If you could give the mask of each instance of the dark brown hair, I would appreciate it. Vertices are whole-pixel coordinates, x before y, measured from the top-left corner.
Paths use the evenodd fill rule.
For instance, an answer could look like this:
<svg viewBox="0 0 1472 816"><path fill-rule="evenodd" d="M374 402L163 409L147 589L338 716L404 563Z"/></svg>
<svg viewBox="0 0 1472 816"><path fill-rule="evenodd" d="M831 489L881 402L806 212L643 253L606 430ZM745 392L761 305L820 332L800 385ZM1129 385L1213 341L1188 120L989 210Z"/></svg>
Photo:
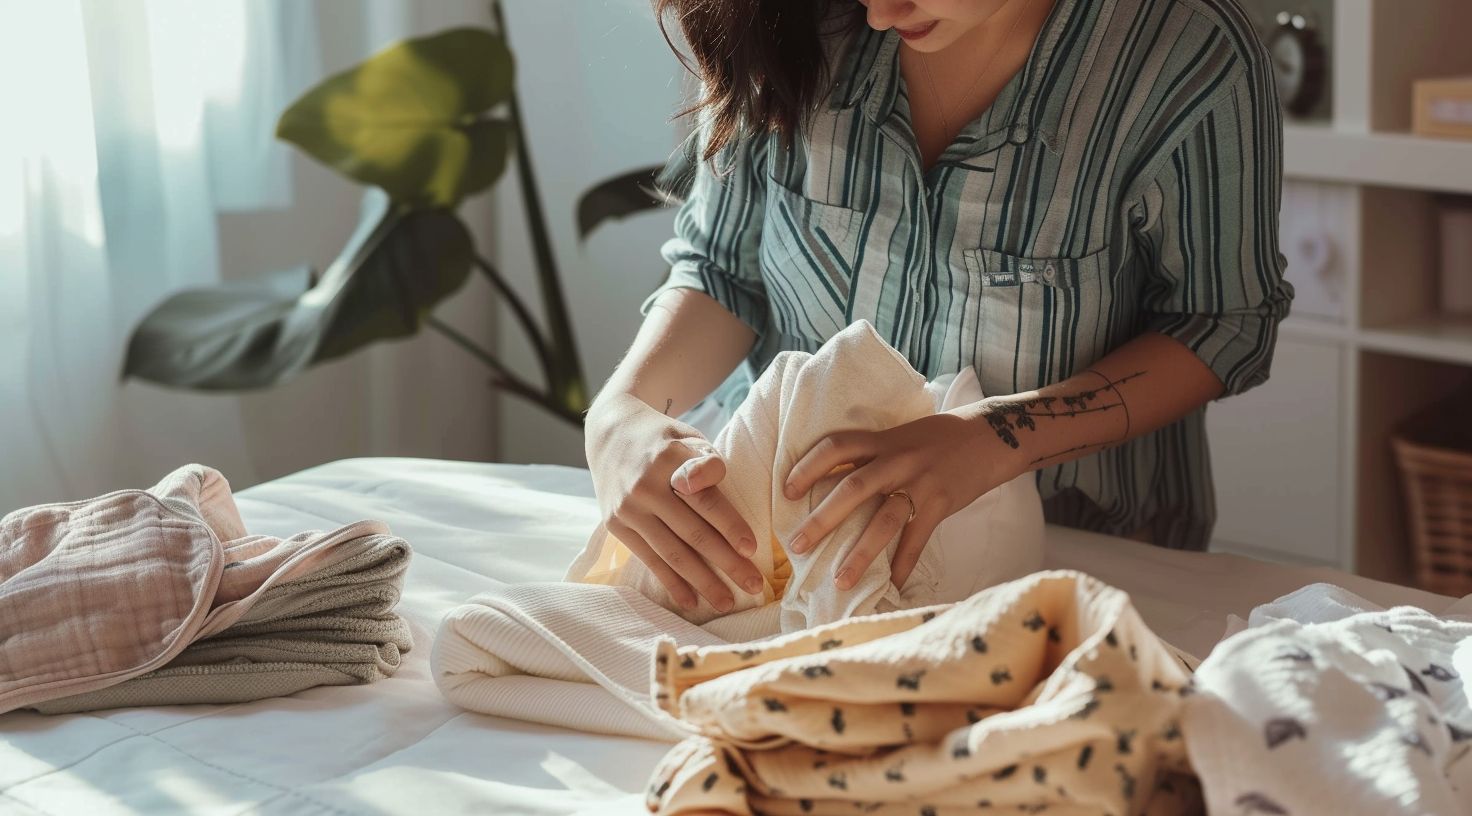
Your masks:
<svg viewBox="0 0 1472 816"><path fill-rule="evenodd" d="M655 12L665 38L677 52L666 27L666 15L675 18L694 57L694 66L680 53L681 61L701 78L704 88L701 100L681 115L704 111L710 120L702 157L709 162L731 141L750 135L775 132L789 145L803 119L820 102L829 80L823 38L840 31L863 17L854 13L863 7L855 0L653 0Z"/></svg>

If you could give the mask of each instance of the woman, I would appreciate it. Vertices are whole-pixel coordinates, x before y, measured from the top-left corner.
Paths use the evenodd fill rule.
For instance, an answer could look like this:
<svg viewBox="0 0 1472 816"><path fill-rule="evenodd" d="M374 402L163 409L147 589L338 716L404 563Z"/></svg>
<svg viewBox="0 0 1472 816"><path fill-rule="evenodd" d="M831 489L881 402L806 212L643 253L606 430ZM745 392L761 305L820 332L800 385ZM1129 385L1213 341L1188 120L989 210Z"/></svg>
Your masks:
<svg viewBox="0 0 1472 816"><path fill-rule="evenodd" d="M1267 379L1278 324L1293 298L1278 248L1281 124L1268 59L1236 0L656 0L657 10L678 20L702 76L702 162L665 253L672 275L647 303L639 336L588 414L587 453L606 522L683 605L694 607L698 595L724 611L734 600L716 574L756 587L753 534L720 492L724 466L700 432L676 418L706 397L744 360L758 371L781 349L813 350L851 321L866 318L928 378L974 366L988 399L882 432L837 433L820 443L786 476L789 496L800 496L836 465L857 465L785 546L800 553L874 495L888 497L833 579L842 589L900 533L892 574L901 586L937 523L998 484L1035 470L1049 520L1180 548L1205 549L1215 515L1203 417L1206 402L1247 390Z"/></svg>

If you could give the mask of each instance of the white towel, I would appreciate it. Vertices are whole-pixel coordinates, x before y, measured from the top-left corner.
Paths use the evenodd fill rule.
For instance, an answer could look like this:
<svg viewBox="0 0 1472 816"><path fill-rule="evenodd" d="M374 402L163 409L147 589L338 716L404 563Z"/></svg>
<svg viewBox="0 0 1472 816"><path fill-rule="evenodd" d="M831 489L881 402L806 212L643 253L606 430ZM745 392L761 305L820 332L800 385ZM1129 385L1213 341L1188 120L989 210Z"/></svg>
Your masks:
<svg viewBox="0 0 1472 816"><path fill-rule="evenodd" d="M799 501L786 500L781 488L792 465L826 434L841 430L882 430L981 398L974 372L967 370L951 380L929 384L865 322L839 333L814 355L789 351L777 357L714 444L728 466L722 488L759 538L754 562L767 581L761 593L748 593L727 579L737 607L724 617L706 603L685 618L645 566L600 527L568 572L569 583L496 588L449 614L435 643L432 660L435 679L450 700L471 710L608 733L677 738L685 732L650 703L648 692L654 645L664 636L683 646L753 641L858 615L962 600L979 590L1041 569L1044 526L1040 500L1030 473L995 489L939 525L902 591L891 586L889 565L897 540L874 562L850 591L838 591L832 582L836 567L867 525L880 500L874 498L804 555L787 555L781 547L841 477L830 475ZM606 690L598 695L588 682Z"/></svg>

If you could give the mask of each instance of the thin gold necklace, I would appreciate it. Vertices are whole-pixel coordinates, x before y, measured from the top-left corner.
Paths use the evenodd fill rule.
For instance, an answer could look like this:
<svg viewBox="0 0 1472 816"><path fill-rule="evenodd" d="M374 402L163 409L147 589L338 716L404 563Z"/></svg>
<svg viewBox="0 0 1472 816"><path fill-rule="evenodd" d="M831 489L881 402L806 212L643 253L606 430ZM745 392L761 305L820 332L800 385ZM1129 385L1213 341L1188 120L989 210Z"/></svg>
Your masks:
<svg viewBox="0 0 1472 816"><path fill-rule="evenodd" d="M945 102L940 95L929 66L929 60L922 58L921 64L937 104L943 128L948 136L953 135L947 112ZM1000 45L991 55L976 78L963 94L962 99L968 98L986 75L1002 50ZM1020 10L1013 22L1001 40L1003 44L1010 40L1021 20L1028 0L1023 0L1024 8ZM998 9L998 14L1003 9Z"/></svg>

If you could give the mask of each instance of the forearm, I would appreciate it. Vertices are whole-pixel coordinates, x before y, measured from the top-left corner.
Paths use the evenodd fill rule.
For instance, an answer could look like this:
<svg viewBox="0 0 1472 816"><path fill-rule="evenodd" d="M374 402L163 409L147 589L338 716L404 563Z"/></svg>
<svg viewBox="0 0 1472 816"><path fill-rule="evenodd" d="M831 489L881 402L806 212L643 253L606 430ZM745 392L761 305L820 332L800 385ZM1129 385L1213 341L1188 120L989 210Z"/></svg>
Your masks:
<svg viewBox="0 0 1472 816"><path fill-rule="evenodd" d="M600 406L610 400L635 398L670 416L678 416L691 408L715 389L737 366L753 346L756 336L751 329L709 296L693 290L673 289L661 296L650 309L631 347L595 400L590 411L590 420L599 413Z"/></svg>
<svg viewBox="0 0 1472 816"><path fill-rule="evenodd" d="M1008 454L1006 472L1015 475L1066 462L1127 442L1180 419L1222 394L1223 384L1191 350L1169 337L1151 332L1135 338L1073 377L1038 390L984 400L967 408L964 416L975 424L977 433L994 435Z"/></svg>

